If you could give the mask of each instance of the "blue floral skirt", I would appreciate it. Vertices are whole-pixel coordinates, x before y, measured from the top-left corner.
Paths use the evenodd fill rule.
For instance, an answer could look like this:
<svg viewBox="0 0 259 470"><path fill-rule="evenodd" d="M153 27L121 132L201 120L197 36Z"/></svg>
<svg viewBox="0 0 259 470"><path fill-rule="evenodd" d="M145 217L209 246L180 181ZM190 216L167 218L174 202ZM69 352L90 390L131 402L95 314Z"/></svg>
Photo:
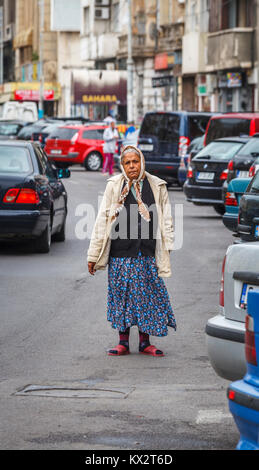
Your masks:
<svg viewBox="0 0 259 470"><path fill-rule="evenodd" d="M136 258L110 258L108 272L108 299L107 318L113 328L123 332L129 327L136 326L144 333L154 336L167 336L169 327L176 329L176 323L167 290L163 279L158 277L158 271L154 257L145 257L140 255Z"/></svg>

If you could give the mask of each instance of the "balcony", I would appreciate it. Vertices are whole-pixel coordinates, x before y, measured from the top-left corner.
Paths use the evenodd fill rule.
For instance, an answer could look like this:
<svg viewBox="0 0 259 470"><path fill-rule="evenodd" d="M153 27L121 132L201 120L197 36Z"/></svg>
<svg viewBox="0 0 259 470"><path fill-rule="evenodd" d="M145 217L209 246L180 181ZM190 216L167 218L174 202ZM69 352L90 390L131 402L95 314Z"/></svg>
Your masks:
<svg viewBox="0 0 259 470"><path fill-rule="evenodd" d="M182 40L184 32L184 23L180 22L179 23L175 23L166 25L161 25L160 27L159 42L159 50L165 52L170 50L171 51L179 49L183 48L182 47Z"/></svg>
<svg viewBox="0 0 259 470"><path fill-rule="evenodd" d="M150 39L144 34L133 34L132 39L132 53L133 57L149 57L154 55L155 41ZM128 35L121 35L119 38L119 46L118 57L122 58L127 57L128 53Z"/></svg>
<svg viewBox="0 0 259 470"><path fill-rule="evenodd" d="M251 68L253 63L253 53L254 47L253 43L254 39L253 28L235 28L233 29L220 31L208 34L208 60L206 69L209 72L234 68Z"/></svg>

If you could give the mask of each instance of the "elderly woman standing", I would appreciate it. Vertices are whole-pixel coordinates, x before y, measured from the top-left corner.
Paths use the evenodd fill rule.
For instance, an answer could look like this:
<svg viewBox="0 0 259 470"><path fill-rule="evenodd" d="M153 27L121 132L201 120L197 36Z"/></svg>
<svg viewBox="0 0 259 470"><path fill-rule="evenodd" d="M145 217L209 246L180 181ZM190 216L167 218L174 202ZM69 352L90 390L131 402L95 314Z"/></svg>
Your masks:
<svg viewBox="0 0 259 470"><path fill-rule="evenodd" d="M139 332L139 353L159 357L164 356L164 352L150 344L150 336L165 337L168 333L168 327L176 328L176 323L166 287L162 278L171 276L170 257L170 252L173 248L173 228L170 204L166 184L163 180L146 172L144 157L141 151L133 146L128 146L122 150L121 163L122 174L109 179L95 225L88 252L88 268L91 275L100 269L104 269L108 264L108 311L107 316L112 328L117 329L119 333L119 345L107 352L112 356L118 356L130 354L129 342L130 328L137 325Z"/></svg>

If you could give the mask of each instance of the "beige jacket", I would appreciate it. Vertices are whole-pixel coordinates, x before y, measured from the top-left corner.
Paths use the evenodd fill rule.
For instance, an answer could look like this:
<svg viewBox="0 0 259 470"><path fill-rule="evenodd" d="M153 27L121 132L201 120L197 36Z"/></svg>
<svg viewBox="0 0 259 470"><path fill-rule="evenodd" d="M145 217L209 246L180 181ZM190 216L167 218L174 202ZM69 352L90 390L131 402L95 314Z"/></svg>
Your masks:
<svg viewBox="0 0 259 470"><path fill-rule="evenodd" d="M121 193L123 182L123 174L109 178L99 212L95 223L88 252L88 262L92 262L96 263L95 268L97 270L105 269L108 263L111 244L111 240L110 235L113 222L111 220L114 213L114 205L118 200ZM173 248L174 232L170 205L166 182L163 180L146 172L147 177L154 195L158 216L158 229L156 245L156 251L155 255L158 272L159 277L171 277L170 252Z"/></svg>

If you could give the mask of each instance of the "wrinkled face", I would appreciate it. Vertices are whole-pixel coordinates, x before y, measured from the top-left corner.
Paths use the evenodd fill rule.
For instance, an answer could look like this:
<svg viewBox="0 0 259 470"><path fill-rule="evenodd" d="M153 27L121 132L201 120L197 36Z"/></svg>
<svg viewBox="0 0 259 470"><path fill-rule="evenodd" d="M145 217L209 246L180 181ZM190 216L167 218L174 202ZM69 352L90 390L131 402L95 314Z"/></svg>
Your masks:
<svg viewBox="0 0 259 470"><path fill-rule="evenodd" d="M126 154L123 159L122 164L125 172L127 176L130 180L135 180L139 177L141 170L141 160L139 155L138 155L133 151L131 152Z"/></svg>

